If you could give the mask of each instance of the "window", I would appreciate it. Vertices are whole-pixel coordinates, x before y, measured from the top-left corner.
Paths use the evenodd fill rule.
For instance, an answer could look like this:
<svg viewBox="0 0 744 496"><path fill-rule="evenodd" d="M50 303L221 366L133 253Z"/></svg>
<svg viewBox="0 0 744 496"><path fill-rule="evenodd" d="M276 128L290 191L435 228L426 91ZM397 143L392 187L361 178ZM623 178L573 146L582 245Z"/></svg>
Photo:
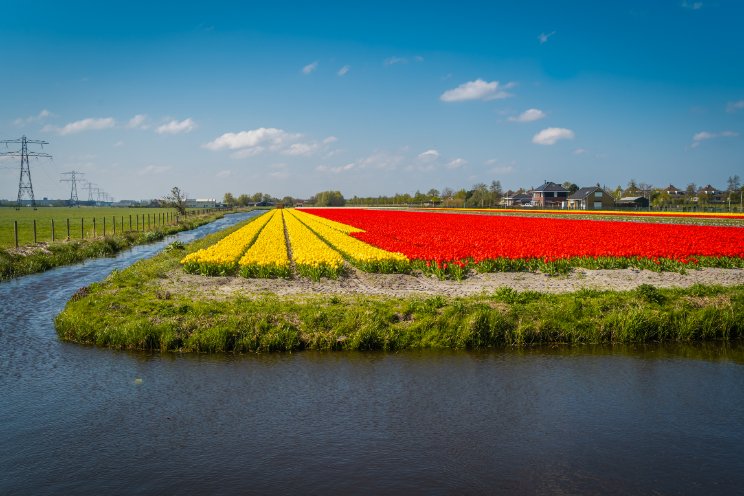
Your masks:
<svg viewBox="0 0 744 496"><path fill-rule="evenodd" d="M602 198L602 191L595 191L594 195L596 199L597 198Z"/></svg>
<svg viewBox="0 0 744 496"><path fill-rule="evenodd" d="M594 209L601 209L603 207L602 202L594 202Z"/></svg>

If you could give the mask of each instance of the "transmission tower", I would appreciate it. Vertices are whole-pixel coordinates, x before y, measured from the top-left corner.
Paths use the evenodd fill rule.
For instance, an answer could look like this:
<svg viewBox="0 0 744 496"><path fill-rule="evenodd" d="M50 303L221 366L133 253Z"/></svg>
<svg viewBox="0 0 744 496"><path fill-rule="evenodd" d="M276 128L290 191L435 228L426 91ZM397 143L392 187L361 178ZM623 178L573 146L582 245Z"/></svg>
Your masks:
<svg viewBox="0 0 744 496"><path fill-rule="evenodd" d="M86 200L92 204L94 202L93 191L96 189L93 187L97 186L95 184L90 182L91 181L86 181L86 186L83 187L83 189L87 189L88 193L88 200Z"/></svg>
<svg viewBox="0 0 744 496"><path fill-rule="evenodd" d="M79 206L79 202L77 190L77 179L81 176L85 174L78 171L73 170L73 171L61 173L64 176L69 176L69 178L61 179L60 182L71 182L70 206Z"/></svg>
<svg viewBox="0 0 744 496"><path fill-rule="evenodd" d="M27 144L38 144L43 148L43 144L48 144L48 142L40 140L28 140L24 134L21 139L5 140L0 140L0 143L7 145L13 143L17 143L21 144L21 149L16 151L0 153L0 156L10 156L21 157L21 162L19 183L16 210L20 210L22 198L27 195L31 200L32 207L36 211L36 206L29 166L29 157L41 157L52 158L50 154L44 153L32 152L28 152Z"/></svg>

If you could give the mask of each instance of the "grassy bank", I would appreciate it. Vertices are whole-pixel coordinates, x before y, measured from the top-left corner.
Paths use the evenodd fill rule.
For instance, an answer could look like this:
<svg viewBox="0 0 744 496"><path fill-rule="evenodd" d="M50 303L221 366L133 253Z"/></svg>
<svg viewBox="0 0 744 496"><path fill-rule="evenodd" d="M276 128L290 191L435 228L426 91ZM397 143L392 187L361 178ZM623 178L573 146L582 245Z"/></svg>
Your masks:
<svg viewBox="0 0 744 496"><path fill-rule="evenodd" d="M550 343L601 343L686 342L706 340L737 340L744 334L744 286L724 287L695 286L687 289L659 289L647 285L628 292L597 291L589 290L557 295L501 289L494 293L465 298L423 297L394 298L352 295L328 296L282 297L270 294L249 294L222 299L165 293L156 282L178 267L184 254L208 245L241 226L235 227L191 244L185 249L167 250L152 259L139 262L102 282L80 290L54 322L62 340L122 349L169 350L201 352L245 352L313 349L324 350L396 350L422 348L476 349L497 346L525 346Z"/></svg>
<svg viewBox="0 0 744 496"><path fill-rule="evenodd" d="M34 273L42 272L51 268L80 262L87 259L114 255L119 252L132 246L154 242L162 239L166 236L182 231L191 229L212 221L223 216L225 212L213 212L213 213L182 218L177 224L163 225L153 230L144 232L128 231L115 235L28 246L18 249L0 249L0 281Z"/></svg>

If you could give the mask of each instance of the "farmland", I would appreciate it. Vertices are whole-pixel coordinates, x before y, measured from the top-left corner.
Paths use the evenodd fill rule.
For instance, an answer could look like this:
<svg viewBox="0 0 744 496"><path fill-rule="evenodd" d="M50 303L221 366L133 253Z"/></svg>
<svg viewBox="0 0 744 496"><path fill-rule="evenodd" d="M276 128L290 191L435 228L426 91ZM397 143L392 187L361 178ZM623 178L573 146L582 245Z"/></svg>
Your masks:
<svg viewBox="0 0 744 496"><path fill-rule="evenodd" d="M112 234L115 220L117 232L135 230L149 230L163 223L162 218L172 223L175 218L175 210L166 208L125 208L103 207L39 207L36 211L27 206L17 210L10 207L2 207L0 211L0 248L15 247L14 232L14 221L18 222L19 246L34 244L33 224L36 220L37 242L52 242L52 220L54 223L56 240L67 239L67 220L70 225L70 239L76 239L88 238L93 236L94 218L96 223L96 235L102 235L105 221L108 234ZM131 217L132 223L131 230L129 223ZM147 229L149 215L149 228Z"/></svg>
<svg viewBox="0 0 744 496"><path fill-rule="evenodd" d="M456 215L438 212L393 211L357 209L314 209L306 211L298 210L275 211L226 238L219 244L189 255L182 262L187 272L209 275L233 275L243 266L242 274L247 277L274 277L291 275L289 264L293 263L298 274L317 280L323 276L336 277L342 273L344 261L366 272L408 272L416 270L442 278L461 279L471 272L538 271L550 274L565 273L575 268L602 269L636 268L657 271L683 271L690 268L709 267L744 268L744 231L741 227L637 222L632 224L616 221L538 217L490 216L471 214ZM237 263L243 254L251 253L253 242L260 243L263 259ZM281 221L286 226L287 238L281 235ZM269 224L275 225L274 229L264 229Z"/></svg>

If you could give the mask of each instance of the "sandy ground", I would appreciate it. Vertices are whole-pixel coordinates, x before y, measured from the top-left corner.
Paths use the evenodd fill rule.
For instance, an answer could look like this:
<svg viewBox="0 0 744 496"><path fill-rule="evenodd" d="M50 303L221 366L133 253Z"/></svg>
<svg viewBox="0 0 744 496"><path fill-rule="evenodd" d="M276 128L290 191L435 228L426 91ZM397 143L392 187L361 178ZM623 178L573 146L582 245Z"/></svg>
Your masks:
<svg viewBox="0 0 744 496"><path fill-rule="evenodd" d="M219 299L240 295L247 296L265 294L273 294L285 296L323 294L359 294L398 297L439 295L451 297L475 295L492 292L505 286L519 291L535 291L551 293L573 292L582 289L611 290L630 290L642 284L650 284L660 288L687 287L696 284L716 284L728 286L744 284L744 269L711 269L689 270L686 274L670 272L661 273L631 269L619 270L594 270L578 269L568 275L550 276L541 273L513 272L480 274L474 273L462 281L441 281L437 278L416 274L370 274L351 268L349 274L336 280L326 279L316 282L304 278L288 279L248 279L240 277L208 277L188 274L176 269L159 281L162 290L172 294L189 293Z"/></svg>

